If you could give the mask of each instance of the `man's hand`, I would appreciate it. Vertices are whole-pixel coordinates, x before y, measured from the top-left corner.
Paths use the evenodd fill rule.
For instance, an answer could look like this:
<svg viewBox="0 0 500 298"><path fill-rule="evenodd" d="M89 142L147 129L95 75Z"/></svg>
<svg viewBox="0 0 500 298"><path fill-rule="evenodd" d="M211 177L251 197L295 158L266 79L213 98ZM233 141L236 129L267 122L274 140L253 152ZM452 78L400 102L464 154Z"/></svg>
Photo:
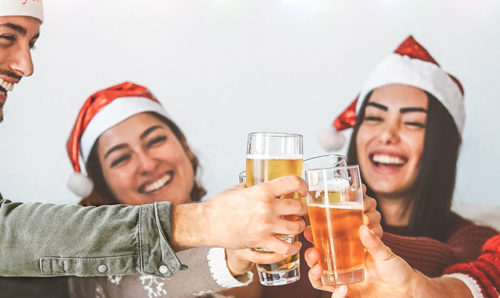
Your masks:
<svg viewBox="0 0 500 298"><path fill-rule="evenodd" d="M280 199L281 195L297 192L301 197L305 197L308 187L304 180L294 176L285 176L244 189L243 184L229 189L202 203L178 205L174 206L172 240L175 249L181 249L198 246L215 246L236 249L258 247L265 248L284 256L289 256L299 252L301 245L299 241L290 244L275 237L275 234L298 234L304 230L305 224L303 219L289 220L283 218L287 215L297 215L302 216L307 213L307 206L299 199Z"/></svg>

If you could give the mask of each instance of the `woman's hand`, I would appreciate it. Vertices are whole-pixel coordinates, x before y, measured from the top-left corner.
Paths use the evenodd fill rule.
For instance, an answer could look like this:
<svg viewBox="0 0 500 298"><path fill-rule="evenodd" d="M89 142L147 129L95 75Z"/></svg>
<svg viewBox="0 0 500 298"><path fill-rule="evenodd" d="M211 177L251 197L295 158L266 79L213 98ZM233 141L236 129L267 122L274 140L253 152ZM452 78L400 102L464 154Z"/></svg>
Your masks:
<svg viewBox="0 0 500 298"><path fill-rule="evenodd" d="M367 254L365 260L365 280L361 283L338 286L323 286L321 282L321 277L323 269L319 263L320 252L314 248L308 249L305 254L305 258L307 263L311 268L308 275L311 283L315 289L333 292L332 297L413 297L416 282L425 277L413 270L403 259L396 255L386 246L382 242L379 237L372 232L368 227L363 225L359 229L361 241L367 250Z"/></svg>
<svg viewBox="0 0 500 298"><path fill-rule="evenodd" d="M366 195L366 188L363 184L363 190L364 196L363 203L364 207L363 222L374 234L381 238L383 234L383 231L381 225L381 214L376 209L377 204L376 200Z"/></svg>
<svg viewBox="0 0 500 298"><path fill-rule="evenodd" d="M234 276L243 274L251 270L254 264L269 264L278 262L283 260L288 257L274 252L258 252L251 249L226 249L227 266L232 275ZM297 247L296 248L298 252L301 247L301 243L297 241L292 244Z"/></svg>

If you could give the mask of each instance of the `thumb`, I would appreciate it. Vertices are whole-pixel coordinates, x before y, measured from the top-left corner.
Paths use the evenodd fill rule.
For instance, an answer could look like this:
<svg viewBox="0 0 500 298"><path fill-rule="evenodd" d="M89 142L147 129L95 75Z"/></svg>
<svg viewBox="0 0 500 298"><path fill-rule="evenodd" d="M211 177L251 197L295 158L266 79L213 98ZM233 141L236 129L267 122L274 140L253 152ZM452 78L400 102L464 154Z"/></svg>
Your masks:
<svg viewBox="0 0 500 298"><path fill-rule="evenodd" d="M389 260L395 257L394 253L392 252L390 248L383 244L380 238L373 233L366 225L362 225L359 230L361 242L365 247L370 254L375 260L384 261Z"/></svg>

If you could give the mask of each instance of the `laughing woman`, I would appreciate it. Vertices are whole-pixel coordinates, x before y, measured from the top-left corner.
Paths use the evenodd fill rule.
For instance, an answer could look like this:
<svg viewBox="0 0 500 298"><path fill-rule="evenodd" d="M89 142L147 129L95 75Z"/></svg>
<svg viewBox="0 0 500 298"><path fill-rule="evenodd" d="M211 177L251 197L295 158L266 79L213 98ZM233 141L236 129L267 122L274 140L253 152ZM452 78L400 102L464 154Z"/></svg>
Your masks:
<svg viewBox="0 0 500 298"><path fill-rule="evenodd" d="M68 142L68 152L75 171L80 172L79 157L83 157L89 179L82 175L76 175L70 182L70 189L84 197L79 204L87 206L95 206L117 204L128 204L135 205L166 201L176 204L200 201L205 194L205 190L196 179L199 164L197 158L191 150L184 135L175 123L171 121L163 107L146 88L127 82L97 92L86 101L80 112ZM152 276L118 276L87 278L71 278L70 286L73 297L190 297L219 292L232 287L248 287L232 289L229 293L241 297L259 297L260 289L259 283L252 283L253 277L249 271L253 264L240 256L244 253L251 260L253 252L249 250L225 250L221 248L195 248L179 252L180 261L188 267L169 280ZM107 267L103 265L97 269L105 275ZM166 270L166 266L160 266L159 271ZM91 193L81 193L90 189Z"/></svg>
<svg viewBox="0 0 500 298"><path fill-rule="evenodd" d="M401 256L412 266L430 276L439 276L444 268L459 262L468 262L477 258L485 241L498 233L494 229L476 224L451 211L451 204L455 185L456 167L463 129L465 114L462 87L458 80L444 71L421 45L409 36L394 53L381 62L368 78L357 99L334 123L335 129L340 130L354 126L348 151L348 163L359 164L364 182L367 186L367 194L375 198L381 211L384 234L383 240L396 254Z"/></svg>

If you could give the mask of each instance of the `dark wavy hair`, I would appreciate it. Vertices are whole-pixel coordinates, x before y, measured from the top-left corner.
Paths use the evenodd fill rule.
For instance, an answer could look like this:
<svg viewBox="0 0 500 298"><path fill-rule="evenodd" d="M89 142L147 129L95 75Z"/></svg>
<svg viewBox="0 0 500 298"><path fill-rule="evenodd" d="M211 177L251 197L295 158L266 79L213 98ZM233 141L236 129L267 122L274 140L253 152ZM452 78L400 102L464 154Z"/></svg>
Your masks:
<svg viewBox="0 0 500 298"><path fill-rule="evenodd" d="M89 206L95 206L120 204L111 191L104 178L102 168L97 153L98 139L93 146L88 158L86 165L86 169L89 177L94 183L94 187L92 193L80 201L78 205ZM195 177L200 167L198 158L192 151L185 136L178 126L171 120L163 116L153 112L147 112L156 117L166 124L172 131L181 144L191 163ZM191 200L194 202L200 201L202 197L206 194L206 191L199 181L195 179L193 187L190 194Z"/></svg>
<svg viewBox="0 0 500 298"><path fill-rule="evenodd" d="M456 176L456 167L461 139L456 125L447 109L430 93L426 92L428 103L427 121L425 131L424 146L420 162L420 168L414 184L405 200L405 210L410 212L409 224L407 228L408 236L425 236L445 242L449 237L452 214L451 206ZM351 138L348 150L348 164L358 164L356 141L357 134L364 117L366 106L371 95L371 91L367 96L361 107ZM367 184L367 195L377 198L375 194ZM385 226L382 219L382 226Z"/></svg>

